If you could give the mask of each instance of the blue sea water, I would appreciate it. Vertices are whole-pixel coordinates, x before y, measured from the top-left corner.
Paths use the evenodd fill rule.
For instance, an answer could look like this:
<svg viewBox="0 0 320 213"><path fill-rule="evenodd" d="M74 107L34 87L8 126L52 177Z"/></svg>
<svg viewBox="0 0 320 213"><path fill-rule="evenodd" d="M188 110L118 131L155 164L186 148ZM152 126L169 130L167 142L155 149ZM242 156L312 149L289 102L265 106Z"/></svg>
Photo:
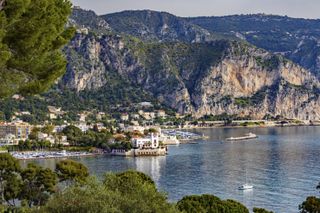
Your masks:
<svg viewBox="0 0 320 213"><path fill-rule="evenodd" d="M184 144L169 147L169 155L160 157L147 157L131 158L103 156L76 159L89 167L91 173L100 176L107 172L123 171L129 169L134 169L144 172L153 178L161 191L167 192L170 201L177 201L186 195L197 194L213 194L224 199L233 199L242 203L252 210L253 207L262 207L277 213L294 213L299 211L298 207L309 195L320 195L316 188L320 180L320 127L278 127L276 128L224 128L198 129L190 131L210 136L205 140L199 140L197 144ZM238 142L224 142L225 137L240 136L252 132L260 136L256 139ZM56 159L38 160L37 162L45 166L54 167ZM239 191L238 187L247 182L254 186L254 190L246 191Z"/></svg>

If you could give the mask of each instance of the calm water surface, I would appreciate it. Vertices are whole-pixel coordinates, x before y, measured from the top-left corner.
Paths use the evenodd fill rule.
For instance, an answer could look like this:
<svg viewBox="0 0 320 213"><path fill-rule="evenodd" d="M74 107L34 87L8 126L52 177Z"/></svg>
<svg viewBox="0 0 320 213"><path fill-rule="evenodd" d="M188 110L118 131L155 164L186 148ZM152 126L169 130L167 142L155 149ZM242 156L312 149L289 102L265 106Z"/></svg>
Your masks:
<svg viewBox="0 0 320 213"><path fill-rule="evenodd" d="M162 157L146 157L134 158L112 157L83 158L77 160L88 166L92 174L101 175L109 171L121 171L129 169L136 169L150 175L155 181L160 189L167 192L170 200L177 201L186 195L207 193L216 195L224 199L236 199L251 209L255 206L263 207L278 213L291 213L298 212L298 206L307 196L319 194L315 188L320 180L320 127L285 127L283 128L251 128L199 129L191 131L209 136L208 140L199 140L197 144L188 144L169 147L169 155ZM260 138L252 140L232 143L223 141L226 137L239 136L249 132L256 133ZM240 191L236 188L246 182L250 183L255 186L252 191ZM42 165L54 168L55 159L36 161Z"/></svg>

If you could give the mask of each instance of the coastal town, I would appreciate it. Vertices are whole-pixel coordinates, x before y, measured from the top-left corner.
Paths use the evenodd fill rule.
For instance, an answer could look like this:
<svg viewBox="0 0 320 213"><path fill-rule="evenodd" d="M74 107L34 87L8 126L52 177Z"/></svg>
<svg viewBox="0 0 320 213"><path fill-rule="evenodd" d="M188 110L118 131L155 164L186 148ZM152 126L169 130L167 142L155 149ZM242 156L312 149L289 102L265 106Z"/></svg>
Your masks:
<svg viewBox="0 0 320 213"><path fill-rule="evenodd" d="M63 121L61 125L54 124L56 120L60 119L66 112L59 107L49 106L47 114L48 120L41 124L37 124L33 125L21 119L24 115L30 115L30 112L16 112L9 122L0 122L0 144L1 152L9 152L18 159L59 158L64 157L87 156L101 154L105 154L123 156L150 156L167 155L167 145L178 145L182 141L198 139L202 136L189 132L174 130L175 125L161 125L153 120L160 119L164 119L168 116L164 110L148 111L140 110L152 107L152 103L144 102L139 104L142 108L136 113L121 113L117 119L108 117L105 112L83 112L78 115L79 119L74 122ZM170 130L161 131L163 127Z"/></svg>
<svg viewBox="0 0 320 213"><path fill-rule="evenodd" d="M71 122L64 120L61 124L57 124L57 120L61 120L66 113L61 107L48 106L47 119L43 124L31 124L21 119L26 115L30 115L30 112L15 112L10 121L0 122L0 152L11 152L17 159L52 158L82 156L87 156L101 154L132 157L145 156L155 156L166 155L168 150L168 145L176 145L198 139L205 139L207 136L194 134L187 129L200 128L233 126L234 127L256 127L306 125L318 125L318 123L309 121L287 120L231 120L226 116L219 120L210 119L204 120L195 119L187 116L176 113L173 115L168 113L163 109L154 110L152 103L148 102L137 103L136 111L129 113L122 112L113 117L104 112L88 111L84 111L78 114L78 120Z"/></svg>

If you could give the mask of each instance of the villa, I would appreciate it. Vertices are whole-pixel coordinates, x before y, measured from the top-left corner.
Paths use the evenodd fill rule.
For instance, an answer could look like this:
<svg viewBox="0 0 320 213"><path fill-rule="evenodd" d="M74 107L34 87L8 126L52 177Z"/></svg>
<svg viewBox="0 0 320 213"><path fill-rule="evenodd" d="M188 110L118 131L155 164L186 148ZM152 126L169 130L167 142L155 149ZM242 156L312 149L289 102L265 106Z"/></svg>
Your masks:
<svg viewBox="0 0 320 213"><path fill-rule="evenodd" d="M151 135L147 137L141 138L133 138L132 141L132 146L136 149L154 149L159 148L159 138L158 134L151 133Z"/></svg>

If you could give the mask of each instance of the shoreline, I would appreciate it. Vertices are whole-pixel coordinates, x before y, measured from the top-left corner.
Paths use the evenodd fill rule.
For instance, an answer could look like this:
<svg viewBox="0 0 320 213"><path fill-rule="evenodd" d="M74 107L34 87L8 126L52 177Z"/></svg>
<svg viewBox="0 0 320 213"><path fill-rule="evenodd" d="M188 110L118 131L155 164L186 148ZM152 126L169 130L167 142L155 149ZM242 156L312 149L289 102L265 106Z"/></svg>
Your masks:
<svg viewBox="0 0 320 213"><path fill-rule="evenodd" d="M295 124L277 125L252 125L244 126L240 125L228 126L194 126L190 127L176 128L172 128L175 130L183 130L198 129L202 129L219 128L227 128L225 129L234 128L262 128L279 127L315 127L320 126L320 122L319 124Z"/></svg>
<svg viewBox="0 0 320 213"><path fill-rule="evenodd" d="M19 160L24 161L36 160L55 159L72 158L93 157L97 156L108 155L112 156L112 154L110 153L101 153L79 152L66 152L44 151L21 151L19 152L7 152L9 153L13 156ZM278 128L289 127L319 127L320 125L320 124L312 124L314 125L306 124L287 124L283 125L254 125L244 126L240 125L232 126L196 126L180 128L174 128L171 130L186 130L184 131L195 129L210 129L219 128L223 129L223 128L227 129L236 128L269 128L274 127ZM204 139L202 138L206 136L199 136L199 138L181 139L179 139L181 145L182 144L195 144L198 142L194 142L200 139Z"/></svg>
<svg viewBox="0 0 320 213"><path fill-rule="evenodd" d="M19 160L25 161L34 160L53 159L73 158L90 157L101 155L106 154L104 153L96 153L76 152L73 153L71 152L65 154L61 154L56 152L46 152L28 151L22 152L24 151L20 152L9 152L12 156Z"/></svg>

